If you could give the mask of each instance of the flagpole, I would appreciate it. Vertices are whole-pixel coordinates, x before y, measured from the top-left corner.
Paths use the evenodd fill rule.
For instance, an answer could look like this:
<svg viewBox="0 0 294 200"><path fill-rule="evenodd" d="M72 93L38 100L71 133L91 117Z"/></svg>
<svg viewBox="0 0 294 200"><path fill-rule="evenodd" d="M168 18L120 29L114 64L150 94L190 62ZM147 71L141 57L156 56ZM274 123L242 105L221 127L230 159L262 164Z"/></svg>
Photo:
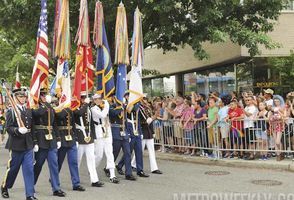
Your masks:
<svg viewBox="0 0 294 200"><path fill-rule="evenodd" d="M89 94L88 83L88 68L85 69L86 83L86 97L89 98Z"/></svg>
<svg viewBox="0 0 294 200"><path fill-rule="evenodd" d="M89 98L88 81L88 70L87 67L85 72L86 78L86 98ZM89 121L88 125L89 127L89 134L91 131L90 116L90 111L89 113L90 104L87 110L87 117Z"/></svg>

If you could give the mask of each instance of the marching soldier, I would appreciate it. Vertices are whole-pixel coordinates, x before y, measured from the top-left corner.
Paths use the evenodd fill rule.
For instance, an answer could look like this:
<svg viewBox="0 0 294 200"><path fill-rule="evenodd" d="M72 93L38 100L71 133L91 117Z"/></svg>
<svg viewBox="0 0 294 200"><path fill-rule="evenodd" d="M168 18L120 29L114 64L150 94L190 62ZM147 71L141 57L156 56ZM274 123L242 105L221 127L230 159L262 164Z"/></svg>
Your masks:
<svg viewBox="0 0 294 200"><path fill-rule="evenodd" d="M143 133L142 148L143 153L146 145L147 146L149 158L151 173L156 174L162 174L162 173L158 168L158 166L156 160L154 146L154 140L153 135L154 133L152 123L155 118L156 120L156 116L153 115L151 106L150 106L145 97L141 100L141 105L139 111L139 116ZM132 167L136 167L136 162L135 155L132 160Z"/></svg>
<svg viewBox="0 0 294 200"><path fill-rule="evenodd" d="M137 169L136 167L137 175L140 177L149 177L149 175L144 172L143 169L143 161L142 142L142 138L140 137L143 137L141 124L139 116L140 108L140 104L138 103L131 108L131 112L127 113L127 130L130 134L130 138L131 138L130 142L130 146L131 154L134 149L136 159L136 163ZM121 170L124 164L124 157L122 157L117 167ZM125 95L126 100L128 100L128 95Z"/></svg>
<svg viewBox="0 0 294 200"><path fill-rule="evenodd" d="M31 200L38 199L34 197L34 176L33 165L34 161L33 154L33 149L34 145L33 140L32 121L32 111L26 108L26 99L27 101L26 89L22 88L13 90L14 100L11 97L11 104L15 104L8 111L6 117L6 127L9 137L7 142L6 147L10 152L10 159L8 163L7 170L3 181L1 187L1 193L3 198L9 198L8 189L12 188L15 181L21 165L22 165L22 169L25 186L26 199Z"/></svg>
<svg viewBox="0 0 294 200"><path fill-rule="evenodd" d="M114 161L116 160L119 154L121 149L122 149L124 158L125 171L125 175L122 169L121 169L117 167L118 173L125 176L126 179L133 181L137 179L132 175L131 161L131 157L129 139L129 135L126 130L125 124L126 116L123 108L120 108L114 103L113 98L110 106L109 115L111 124L111 128L113 140L113 149Z"/></svg>
<svg viewBox="0 0 294 200"><path fill-rule="evenodd" d="M60 184L58 166L58 162L57 151L61 146L60 136L57 128L55 118L55 114L54 110L50 104L51 102L51 96L47 95L47 89L41 89L40 93L39 108L33 110L34 131L35 139L35 146L34 148L35 152L35 160L36 162L34 166L34 183L36 184L44 163L47 158L50 175L50 180L54 196L65 197L66 194L60 188Z"/></svg>
<svg viewBox="0 0 294 200"><path fill-rule="evenodd" d="M78 167L77 154L77 147L78 143L76 141L76 136L75 131L76 133L74 118L72 110L70 108L66 108L61 111L56 113L56 118L58 129L60 133L61 141L61 146L59 150L58 151L58 162L59 172L60 172L65 157L67 153L67 156L68 164L70 172L73 189L75 191L85 191L84 186L83 188L80 184L80 180Z"/></svg>
<svg viewBox="0 0 294 200"><path fill-rule="evenodd" d="M100 163L103 157L103 153L105 152L107 163L105 171L109 170L110 174L110 182L115 183L119 183L119 181L115 175L115 168L113 152L112 139L112 134L108 115L109 111L109 104L106 100L102 100L102 96L101 95L96 93L93 97L93 99L95 106L91 107L91 112L94 125L94 128L97 140L96 139L95 144L96 166L98 166Z"/></svg>
<svg viewBox="0 0 294 200"><path fill-rule="evenodd" d="M83 155L84 154L86 154L86 158L88 170L90 175L90 179L93 187L101 187L105 184L100 181L99 180L98 175L96 170L95 159L95 148L94 141L96 138L95 132L91 130L91 126L90 122L91 118L89 109L89 105L90 101L88 97L87 99L85 93L81 93L81 106L76 110L74 112L76 126L78 146L78 166L80 166Z"/></svg>

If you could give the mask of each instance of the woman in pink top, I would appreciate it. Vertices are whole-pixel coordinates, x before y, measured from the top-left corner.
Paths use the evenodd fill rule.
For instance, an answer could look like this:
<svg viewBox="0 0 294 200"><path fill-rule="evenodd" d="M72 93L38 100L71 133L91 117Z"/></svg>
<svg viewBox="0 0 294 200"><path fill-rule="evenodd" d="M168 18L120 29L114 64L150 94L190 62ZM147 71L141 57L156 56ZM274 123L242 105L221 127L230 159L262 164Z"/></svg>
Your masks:
<svg viewBox="0 0 294 200"><path fill-rule="evenodd" d="M285 119L287 115L284 101L282 97L278 95L274 95L273 101L274 99L274 105L272 109L272 112L269 117L270 121L270 130L274 139L275 143L275 148L277 156L277 158L276 156L277 161L281 161L284 158L280 151L282 150L282 147L281 140L285 127Z"/></svg>
<svg viewBox="0 0 294 200"><path fill-rule="evenodd" d="M184 104L184 100L182 96L178 96L175 101L176 107L173 109L168 108L164 109L173 117L173 135L175 139L175 145L178 147L174 149L176 153L183 153L184 151L182 147L183 145L183 131L180 125L179 119L182 117L182 113L184 109L185 105Z"/></svg>
<svg viewBox="0 0 294 200"><path fill-rule="evenodd" d="M193 138L193 129L194 125L193 121L194 113L194 109L190 100L185 99L184 104L185 105L183 110L182 115L180 122L180 123L183 128L184 132L184 137L183 137L185 144L185 146L190 146L194 144L195 144L195 138ZM186 155L191 154L190 148L187 148L185 153L184 154Z"/></svg>

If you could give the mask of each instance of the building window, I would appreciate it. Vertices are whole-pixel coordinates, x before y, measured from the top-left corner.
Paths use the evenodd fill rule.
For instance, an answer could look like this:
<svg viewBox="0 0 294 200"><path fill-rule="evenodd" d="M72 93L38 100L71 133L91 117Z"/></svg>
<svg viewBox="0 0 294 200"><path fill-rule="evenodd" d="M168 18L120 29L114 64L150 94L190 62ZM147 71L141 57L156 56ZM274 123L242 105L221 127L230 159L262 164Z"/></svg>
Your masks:
<svg viewBox="0 0 294 200"><path fill-rule="evenodd" d="M175 95L175 76L171 76L169 77L160 78L148 79L144 79L143 82L143 92L148 94L148 96L160 96Z"/></svg>
<svg viewBox="0 0 294 200"><path fill-rule="evenodd" d="M222 67L206 70L194 72L192 73L184 74L184 90L186 95L190 94L193 91L207 95L209 92L216 91L220 93L226 94L230 92L235 90L235 76L234 67L232 66L225 66L227 67Z"/></svg>
<svg viewBox="0 0 294 200"><path fill-rule="evenodd" d="M189 95L192 91L196 91L197 87L196 89L196 72L191 73L185 74L184 75L184 91L185 95Z"/></svg>
<svg viewBox="0 0 294 200"><path fill-rule="evenodd" d="M288 0L286 3L285 9L283 10L294 10L294 0Z"/></svg>
<svg viewBox="0 0 294 200"><path fill-rule="evenodd" d="M253 71L254 63L253 61L250 61L242 63L236 65L236 73L237 91L240 93L244 91L253 91Z"/></svg>
<svg viewBox="0 0 294 200"><path fill-rule="evenodd" d="M152 83L151 79L144 79L142 80L143 88L143 92L149 94L147 95L151 95L152 91L152 85L151 81Z"/></svg>

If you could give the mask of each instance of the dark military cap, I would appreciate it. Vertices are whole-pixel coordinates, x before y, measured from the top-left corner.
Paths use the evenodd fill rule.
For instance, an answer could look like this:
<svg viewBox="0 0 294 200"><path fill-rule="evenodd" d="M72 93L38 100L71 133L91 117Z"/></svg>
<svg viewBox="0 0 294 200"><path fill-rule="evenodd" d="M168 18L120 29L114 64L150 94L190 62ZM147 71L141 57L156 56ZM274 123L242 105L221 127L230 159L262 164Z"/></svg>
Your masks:
<svg viewBox="0 0 294 200"><path fill-rule="evenodd" d="M26 91L27 92L26 88L17 88L13 90L12 93L16 96L22 95L23 96L27 96L27 95Z"/></svg>
<svg viewBox="0 0 294 200"><path fill-rule="evenodd" d="M41 88L40 91L40 95L46 95L48 92L47 88Z"/></svg>

